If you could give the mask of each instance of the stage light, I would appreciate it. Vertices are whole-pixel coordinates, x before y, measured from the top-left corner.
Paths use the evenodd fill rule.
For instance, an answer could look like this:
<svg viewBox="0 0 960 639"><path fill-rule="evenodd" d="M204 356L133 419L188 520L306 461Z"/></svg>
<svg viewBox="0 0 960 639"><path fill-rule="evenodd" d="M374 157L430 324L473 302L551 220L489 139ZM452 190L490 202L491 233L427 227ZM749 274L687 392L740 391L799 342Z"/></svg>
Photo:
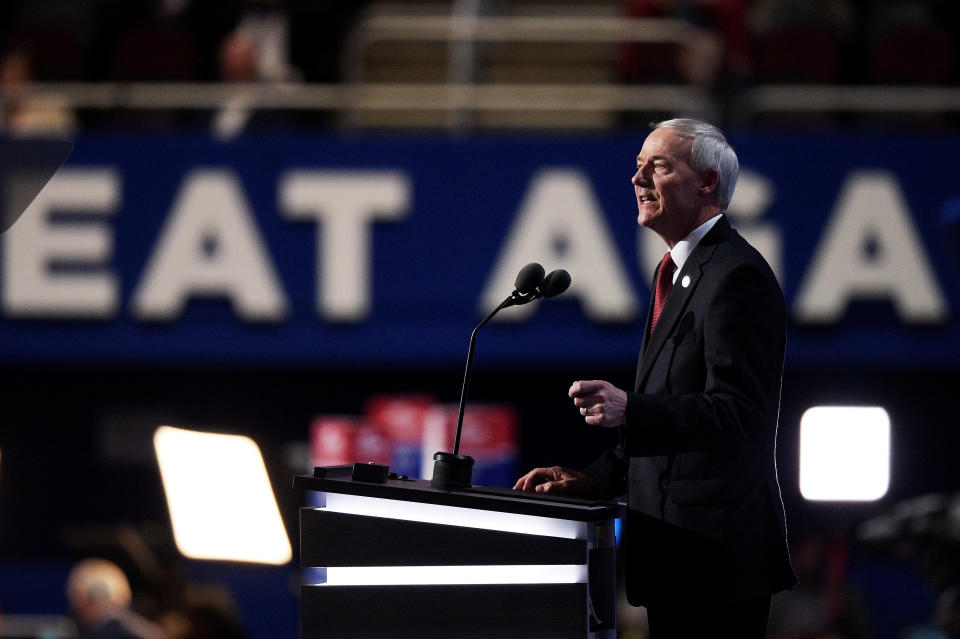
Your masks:
<svg viewBox="0 0 960 639"><path fill-rule="evenodd" d="M873 501L885 496L889 486L890 448L890 418L882 407L819 406L808 409L802 416L800 426L800 491L805 499L813 501Z"/></svg>
<svg viewBox="0 0 960 639"><path fill-rule="evenodd" d="M575 539L586 539L588 523L535 516L441 505L332 493L325 493L323 508L330 512L381 517L401 520L479 528L490 530ZM522 498L523 494L517 493L518 498Z"/></svg>
<svg viewBox="0 0 960 639"><path fill-rule="evenodd" d="M163 426L155 432L154 443L173 528L176 545L182 554L190 558L253 562L280 565L290 561L292 554L289 542L258 446L248 437L192 431Z"/></svg>
<svg viewBox="0 0 960 639"><path fill-rule="evenodd" d="M326 567L326 584L331 586L358 585L462 585L587 583L587 565L489 565L467 566L396 566L374 567Z"/></svg>

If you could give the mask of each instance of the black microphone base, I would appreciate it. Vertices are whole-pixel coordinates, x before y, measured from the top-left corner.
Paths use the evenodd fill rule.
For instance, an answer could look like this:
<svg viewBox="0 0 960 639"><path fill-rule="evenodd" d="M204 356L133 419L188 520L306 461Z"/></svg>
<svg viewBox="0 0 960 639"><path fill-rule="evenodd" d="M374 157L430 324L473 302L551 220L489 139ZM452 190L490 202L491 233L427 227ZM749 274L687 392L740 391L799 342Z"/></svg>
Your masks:
<svg viewBox="0 0 960 639"><path fill-rule="evenodd" d="M435 463L431 485L434 488L445 490L453 490L471 487L472 471L474 462L473 457L445 452L437 452L434 456Z"/></svg>

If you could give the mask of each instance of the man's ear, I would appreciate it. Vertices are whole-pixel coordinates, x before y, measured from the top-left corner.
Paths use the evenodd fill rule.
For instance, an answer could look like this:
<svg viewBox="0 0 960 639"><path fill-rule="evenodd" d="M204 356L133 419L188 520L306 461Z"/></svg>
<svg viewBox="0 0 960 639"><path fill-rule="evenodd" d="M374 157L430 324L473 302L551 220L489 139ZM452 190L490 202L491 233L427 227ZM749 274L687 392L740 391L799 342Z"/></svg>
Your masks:
<svg viewBox="0 0 960 639"><path fill-rule="evenodd" d="M716 169L706 169L701 175L700 183L698 191L701 196L704 196L714 192L718 186L719 174Z"/></svg>

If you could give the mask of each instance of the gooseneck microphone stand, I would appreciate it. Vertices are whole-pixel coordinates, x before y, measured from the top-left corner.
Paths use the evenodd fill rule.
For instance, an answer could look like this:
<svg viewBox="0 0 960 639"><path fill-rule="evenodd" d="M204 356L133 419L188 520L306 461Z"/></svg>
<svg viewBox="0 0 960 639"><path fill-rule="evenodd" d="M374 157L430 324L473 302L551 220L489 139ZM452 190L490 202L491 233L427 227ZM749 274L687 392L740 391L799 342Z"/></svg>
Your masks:
<svg viewBox="0 0 960 639"><path fill-rule="evenodd" d="M554 271L545 277L543 267L536 263L530 263L521 270L516 279L516 290L490 313L473 331L470 339L459 407L457 427L453 452L437 452L434 456L434 469L431 485L436 488L449 490L467 488L471 486L473 458L459 453L463 422L471 374L474 351L479 330L501 310L511 306L526 304L541 297L550 297L561 294L570 285L570 278L566 271L560 270Z"/></svg>

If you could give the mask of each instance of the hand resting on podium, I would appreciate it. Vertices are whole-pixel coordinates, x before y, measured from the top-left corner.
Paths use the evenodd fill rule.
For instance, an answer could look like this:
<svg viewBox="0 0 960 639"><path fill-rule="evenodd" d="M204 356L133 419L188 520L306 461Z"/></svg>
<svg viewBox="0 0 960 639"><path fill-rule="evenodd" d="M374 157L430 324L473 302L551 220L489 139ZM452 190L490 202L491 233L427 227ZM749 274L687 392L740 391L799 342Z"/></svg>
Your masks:
<svg viewBox="0 0 960 639"><path fill-rule="evenodd" d="M588 476L581 472L557 466L545 468L536 468L524 475L516 482L514 489L527 492L548 493L552 492L575 496L592 496L595 490L595 486L593 482Z"/></svg>

